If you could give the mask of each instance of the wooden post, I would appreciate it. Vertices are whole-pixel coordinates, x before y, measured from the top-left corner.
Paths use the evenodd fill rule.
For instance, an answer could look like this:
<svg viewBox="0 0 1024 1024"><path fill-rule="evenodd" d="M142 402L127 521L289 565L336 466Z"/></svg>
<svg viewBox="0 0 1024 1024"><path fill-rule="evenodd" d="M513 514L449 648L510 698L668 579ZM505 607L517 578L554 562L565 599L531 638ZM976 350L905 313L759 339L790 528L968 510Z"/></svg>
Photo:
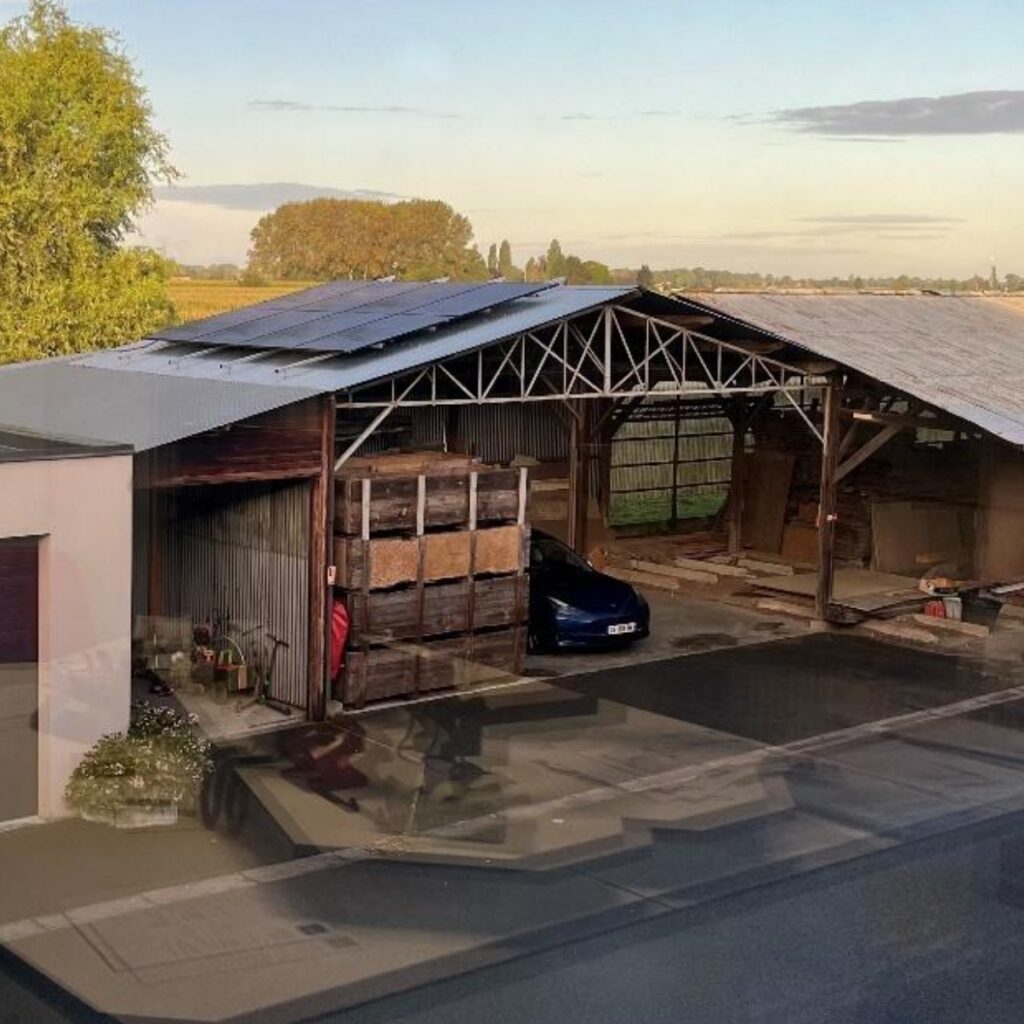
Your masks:
<svg viewBox="0 0 1024 1024"><path fill-rule="evenodd" d="M834 550L837 484L836 477L839 443L839 414L841 402L841 390L839 381L831 376L825 387L823 411L823 436L818 518L819 542L819 573L815 607L817 617L824 621L832 597L834 574Z"/></svg>
<svg viewBox="0 0 1024 1024"><path fill-rule="evenodd" d="M747 419L743 408L736 403L729 405L728 414L733 429L732 442L728 524L728 552L736 556L742 552L742 523L744 507L745 457Z"/></svg>
<svg viewBox="0 0 1024 1024"><path fill-rule="evenodd" d="M678 520L678 472L680 440L681 400L677 395L674 401L674 416L673 449L671 472L671 502L669 518L669 522L672 528L676 527Z"/></svg>
<svg viewBox="0 0 1024 1024"><path fill-rule="evenodd" d="M577 543L578 519L577 511L580 480L580 438L581 430L575 405L569 405L570 414L568 484L566 520L566 542L573 550L578 550Z"/></svg>
<svg viewBox="0 0 1024 1024"><path fill-rule="evenodd" d="M575 402L571 435L569 523L569 544L577 553L586 556L588 542L588 512L590 489L591 436L589 410L585 402Z"/></svg>
<svg viewBox="0 0 1024 1024"><path fill-rule="evenodd" d="M152 487L147 490L147 509L148 513L147 536L147 616L160 616L163 612L164 576L164 560L167 542L167 518L166 509L170 496Z"/></svg>
<svg viewBox="0 0 1024 1024"><path fill-rule="evenodd" d="M330 520L333 501L334 471L334 430L336 407L333 394L321 398L320 428L321 453L319 473L312 480L310 509L309 564L309 630L307 714L310 719L318 721L325 719L330 683L331 604L327 570L333 524Z"/></svg>

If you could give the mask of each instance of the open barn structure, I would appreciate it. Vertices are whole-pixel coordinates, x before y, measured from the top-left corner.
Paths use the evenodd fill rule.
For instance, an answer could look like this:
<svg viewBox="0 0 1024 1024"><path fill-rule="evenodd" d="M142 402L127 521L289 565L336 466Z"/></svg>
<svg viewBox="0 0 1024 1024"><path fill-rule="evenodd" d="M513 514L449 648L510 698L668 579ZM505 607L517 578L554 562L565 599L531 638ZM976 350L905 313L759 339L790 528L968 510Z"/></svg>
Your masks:
<svg viewBox="0 0 1024 1024"><path fill-rule="evenodd" d="M90 515L102 500L130 503L131 621L123 624L121 661L161 619L271 633L285 640L273 685L278 702L317 720L331 708L330 613L335 576L335 483L353 459L371 460L394 450L470 454L490 466L523 468L532 479L525 518L560 533L583 554L610 522L616 441L633 421L667 424L672 518L675 514L684 439L694 423L721 423L716 479L729 495L714 523L729 554L764 546L756 514L769 492L776 493L779 536L799 505L810 540L804 553L815 566L816 614L830 617L836 558L872 564L872 528L862 523L864 503L955 505L972 573L997 578L1024 572L1016 496L1024 493L1024 315L1011 303L989 298L879 295L664 295L632 287L574 287L560 283L333 282L202 321L168 328L141 342L95 353L0 368L0 428L20 434L132 452L131 492L92 496ZM60 491L52 501L74 503L77 495ZM552 514L544 495L564 497ZM60 588L57 575L40 592Z"/></svg>

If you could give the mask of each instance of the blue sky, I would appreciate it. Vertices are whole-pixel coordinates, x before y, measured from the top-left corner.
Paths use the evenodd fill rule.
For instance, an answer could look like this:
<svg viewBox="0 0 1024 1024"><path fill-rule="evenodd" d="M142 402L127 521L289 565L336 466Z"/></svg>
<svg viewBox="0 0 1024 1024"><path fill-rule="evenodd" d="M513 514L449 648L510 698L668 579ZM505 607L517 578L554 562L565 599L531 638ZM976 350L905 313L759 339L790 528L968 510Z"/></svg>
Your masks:
<svg viewBox="0 0 1024 1024"><path fill-rule="evenodd" d="M480 246L507 236L520 258L558 237L567 249L617 265L701 265L801 274L913 272L965 276L996 264L1024 274L1024 190L1020 186L1024 152L1024 5L1010 2L778 2L490 3L428 0L367 3L336 0L70 0L74 18L116 29L139 69L184 178L173 200L164 196L142 225L144 238L185 260L242 259L252 224L270 192L189 193L190 186L285 183L443 198L471 217ZM0 0L0 15L16 14L22 4Z"/></svg>

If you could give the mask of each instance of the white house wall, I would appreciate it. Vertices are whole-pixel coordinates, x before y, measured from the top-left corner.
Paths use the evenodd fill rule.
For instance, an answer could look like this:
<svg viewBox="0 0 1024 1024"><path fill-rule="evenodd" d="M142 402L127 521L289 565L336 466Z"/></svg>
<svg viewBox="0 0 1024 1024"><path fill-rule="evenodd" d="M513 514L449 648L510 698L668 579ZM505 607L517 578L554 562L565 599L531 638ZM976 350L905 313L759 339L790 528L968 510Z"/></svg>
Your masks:
<svg viewBox="0 0 1024 1024"><path fill-rule="evenodd" d="M46 818L65 814L62 790L83 753L103 734L127 728L130 709L131 538L132 461L130 454L0 464L0 538L39 537L39 813Z"/></svg>

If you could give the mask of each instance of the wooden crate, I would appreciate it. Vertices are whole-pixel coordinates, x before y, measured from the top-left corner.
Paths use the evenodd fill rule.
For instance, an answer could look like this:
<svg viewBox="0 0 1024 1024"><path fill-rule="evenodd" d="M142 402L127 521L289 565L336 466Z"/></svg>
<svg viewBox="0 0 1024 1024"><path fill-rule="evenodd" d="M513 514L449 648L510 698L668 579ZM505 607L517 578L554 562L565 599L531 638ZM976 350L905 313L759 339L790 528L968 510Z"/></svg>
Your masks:
<svg viewBox="0 0 1024 1024"><path fill-rule="evenodd" d="M419 588L411 587L400 590L350 593L345 598L350 618L349 643L355 646L380 643L388 640L438 636L442 634L461 633L474 629L513 625L525 617L526 598L525 583L513 575L479 580L463 579Z"/></svg>
<svg viewBox="0 0 1024 1024"><path fill-rule="evenodd" d="M423 527L427 529L448 526L468 526L471 516L471 468L463 461L441 473L433 470L423 475L422 485L418 476L343 476L336 481L335 506L335 532L358 535L417 529L417 508L421 486L423 490ZM475 470L477 478L476 520L480 522L514 521L518 518L520 481L519 469L483 468ZM364 523L364 496L369 493L368 518Z"/></svg>
<svg viewBox="0 0 1024 1024"><path fill-rule="evenodd" d="M501 629L419 644L406 643L349 652L346 656L340 696L345 706L358 707L368 702L409 696L443 689L496 683L520 673L526 642L525 628Z"/></svg>

